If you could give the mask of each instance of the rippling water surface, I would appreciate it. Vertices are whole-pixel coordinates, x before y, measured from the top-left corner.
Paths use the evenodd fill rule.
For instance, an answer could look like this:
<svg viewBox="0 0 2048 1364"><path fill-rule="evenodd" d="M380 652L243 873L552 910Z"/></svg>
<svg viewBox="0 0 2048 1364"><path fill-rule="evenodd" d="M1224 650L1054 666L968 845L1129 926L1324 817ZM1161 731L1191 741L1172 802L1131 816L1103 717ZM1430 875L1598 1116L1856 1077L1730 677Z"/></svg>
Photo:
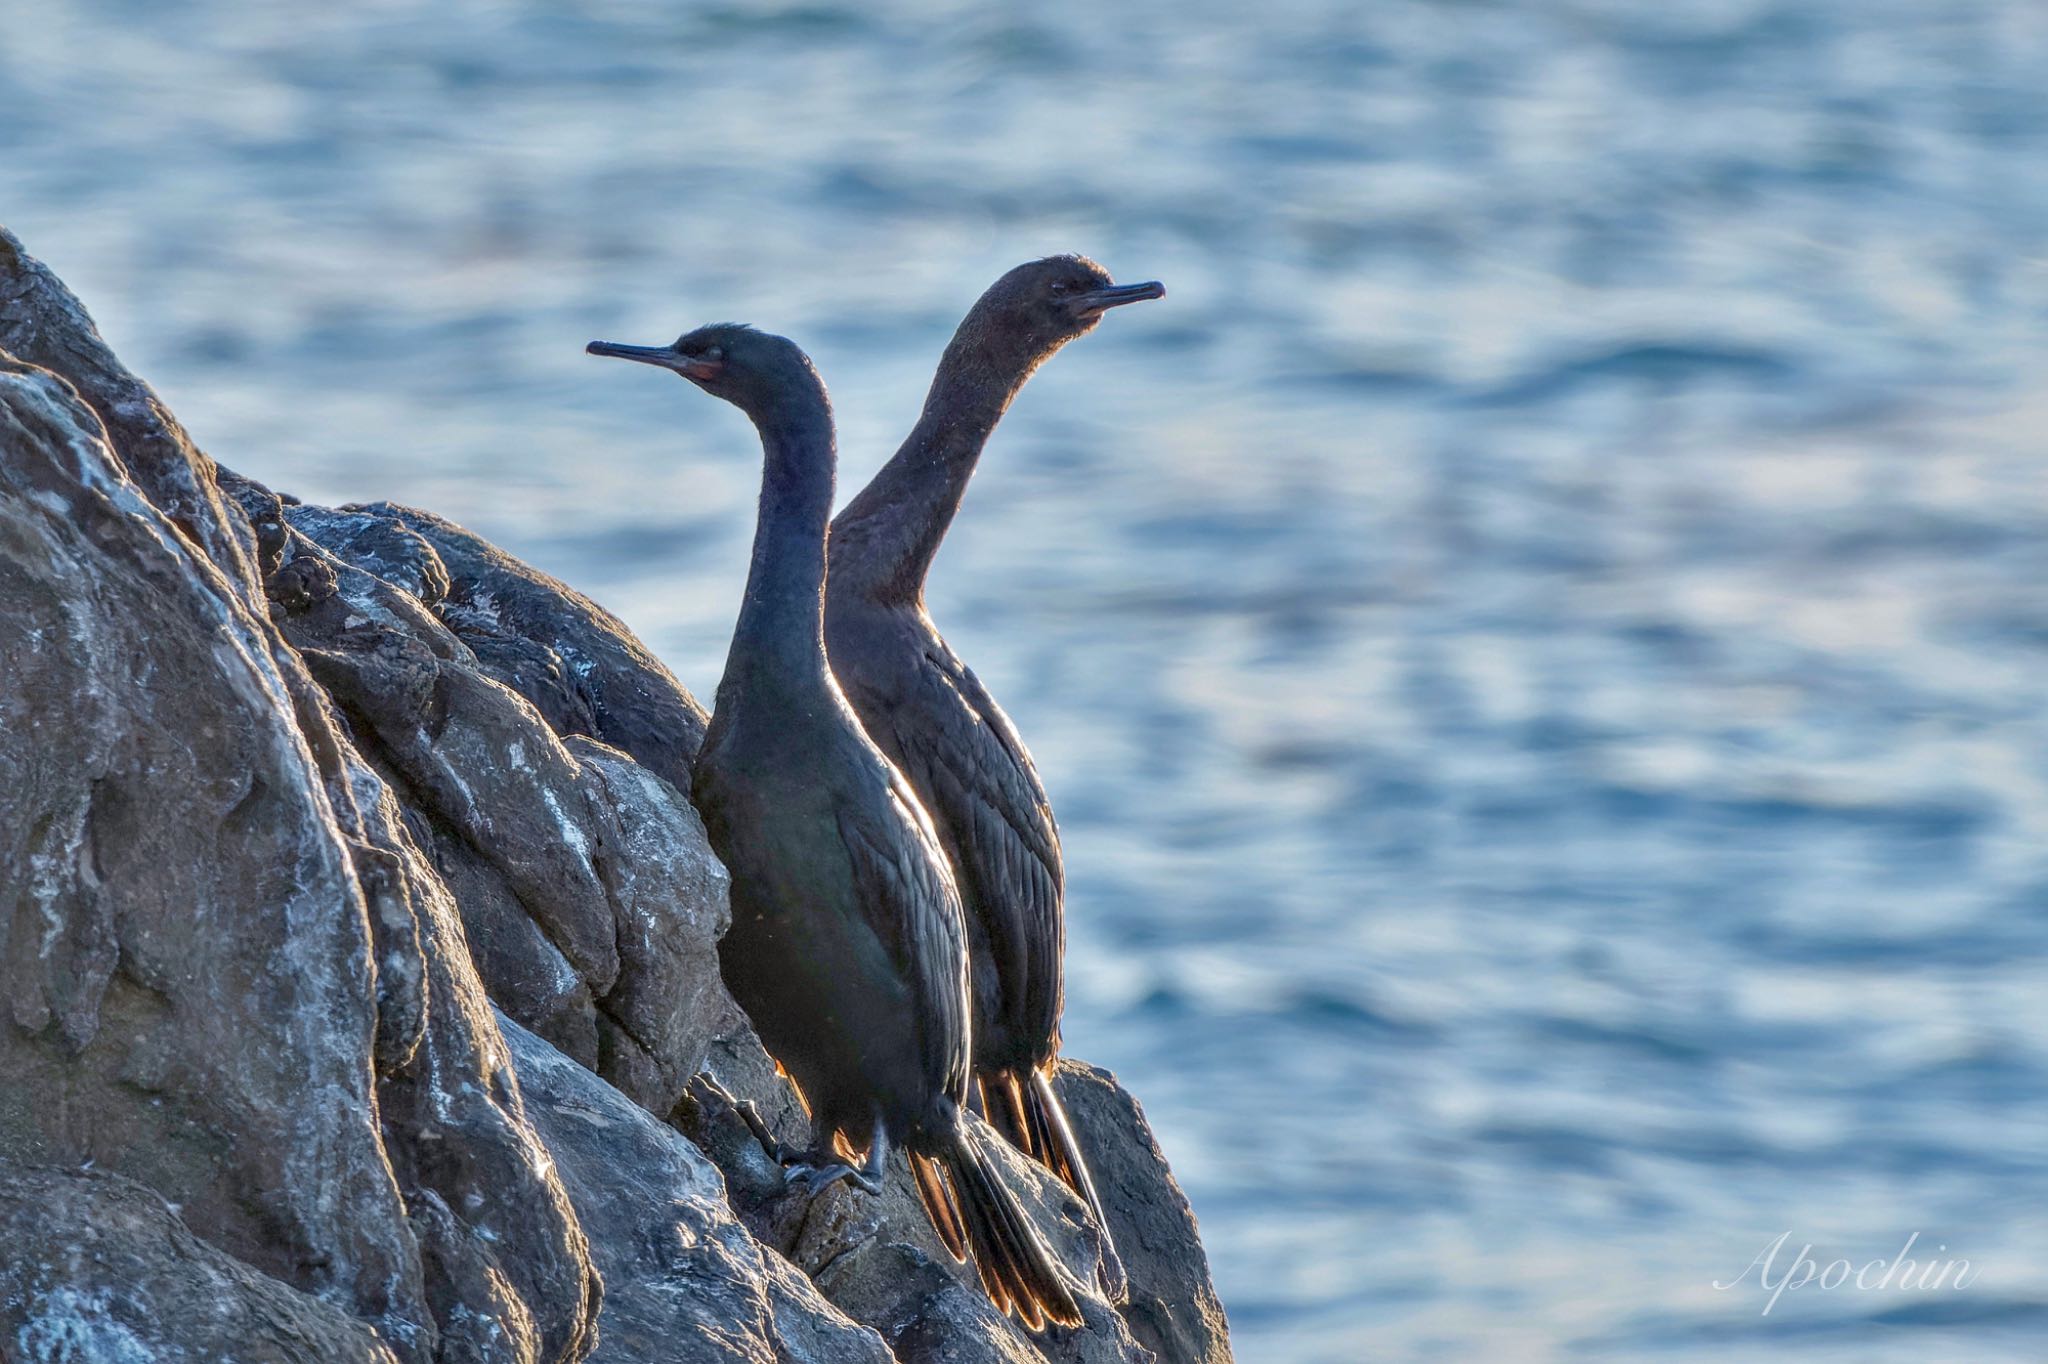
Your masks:
<svg viewBox="0 0 2048 1364"><path fill-rule="evenodd" d="M1077 248L1171 296L1118 314L1040 373L1000 433L938 567L932 611L1030 738L1063 819L1071 876L1070 1048L1121 1073L1143 1097L1198 1211L1244 1359L2035 1360L2048 1325L2048 400L2048 11L2029 0L1572 0L800 6L82 3L15 11L0 28L0 216L89 300L116 345L224 461L306 498L412 500L469 523L616 607L702 696L713 690L743 573L758 453L738 415L658 375L585 359L585 339L665 340L692 323L738 317L799 338L835 390L849 488L894 447L959 312L1004 267ZM1963 1292L1790 1292L1767 1317L1753 1282L1717 1292L1784 1230L1821 1260L1886 1258L1913 1232L1977 1267Z"/></svg>

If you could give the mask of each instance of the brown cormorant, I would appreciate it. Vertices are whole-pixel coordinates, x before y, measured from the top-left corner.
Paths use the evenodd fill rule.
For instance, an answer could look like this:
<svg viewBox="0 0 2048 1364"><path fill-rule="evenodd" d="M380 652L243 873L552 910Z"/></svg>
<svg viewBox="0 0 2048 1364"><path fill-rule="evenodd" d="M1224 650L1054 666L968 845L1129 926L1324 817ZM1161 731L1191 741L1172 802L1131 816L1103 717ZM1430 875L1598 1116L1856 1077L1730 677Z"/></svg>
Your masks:
<svg viewBox="0 0 2048 1364"><path fill-rule="evenodd" d="M1106 1240L1100 1202L1066 1116L1050 1084L1063 1002L1063 869L1056 822L1028 751L1000 706L944 641L924 608L925 578L991 432L1032 372L1063 345L1091 330L1109 307L1163 296L1158 282L1118 286L1094 261L1060 255L1019 266L1000 278L971 308L945 352L917 423L895 455L831 526L826 635L832 669L870 736L908 779L931 816L960 883L972 960L973 1068L984 1113L1018 1148L1044 1163L1087 1201ZM1123 1272L1113 1252L1104 1257L1104 1287L1121 1300Z"/></svg>
<svg viewBox="0 0 2048 1364"><path fill-rule="evenodd" d="M759 517L745 596L695 771L692 794L717 853L732 875L732 926L720 943L721 974L771 1053L799 1087L813 1119L814 1149L792 1154L764 1139L772 1154L820 1186L844 1176L876 1192L891 1143L904 1146L933 1227L957 1259L972 1254L990 1298L1032 1327L1081 1322L1069 1281L967 1119L970 1019L963 914L951 871L917 795L864 733L828 668L821 626L835 458L833 422L825 389L804 352L786 339L731 324L701 328L662 348L592 342L589 352L661 365L744 410L758 429L765 454ZM862 1170L847 1167L836 1148L850 1142L868 1147Z"/></svg>

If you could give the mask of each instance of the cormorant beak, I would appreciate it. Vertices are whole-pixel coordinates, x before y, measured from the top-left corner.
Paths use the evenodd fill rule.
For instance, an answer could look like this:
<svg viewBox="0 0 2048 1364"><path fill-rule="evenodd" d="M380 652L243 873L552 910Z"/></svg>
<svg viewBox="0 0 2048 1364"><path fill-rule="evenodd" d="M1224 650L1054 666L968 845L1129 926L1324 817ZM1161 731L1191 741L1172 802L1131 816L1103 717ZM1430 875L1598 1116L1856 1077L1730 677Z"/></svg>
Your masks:
<svg viewBox="0 0 2048 1364"><path fill-rule="evenodd" d="M586 353L593 355L625 359L651 364L670 369L693 381L704 381L715 377L723 368L722 362L699 359L683 355L671 346L656 347L640 346L594 340L586 346Z"/></svg>
<svg viewBox="0 0 2048 1364"><path fill-rule="evenodd" d="M1132 303L1162 298L1165 294L1164 286L1158 280L1133 284L1108 286L1076 296L1073 305L1078 316L1085 319L1093 318L1110 308Z"/></svg>

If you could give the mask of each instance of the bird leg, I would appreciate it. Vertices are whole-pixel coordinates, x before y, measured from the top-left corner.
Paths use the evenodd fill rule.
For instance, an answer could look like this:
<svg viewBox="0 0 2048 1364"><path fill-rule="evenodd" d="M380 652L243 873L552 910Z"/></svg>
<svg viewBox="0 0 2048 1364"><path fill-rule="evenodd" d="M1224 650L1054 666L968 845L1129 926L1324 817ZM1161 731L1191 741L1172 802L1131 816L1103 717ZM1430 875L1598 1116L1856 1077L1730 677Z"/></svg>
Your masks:
<svg viewBox="0 0 2048 1364"><path fill-rule="evenodd" d="M840 1158L831 1131L814 1128L812 1148L806 1150L790 1147L775 1137L751 1101L739 1099L727 1092L708 1071L699 1073L691 1084L718 1099L742 1119L766 1156L782 1168L785 1182L806 1185L813 1197L842 1179L850 1180L870 1194L879 1195L888 1150L885 1132L878 1117L868 1155L859 1169Z"/></svg>
<svg viewBox="0 0 2048 1364"><path fill-rule="evenodd" d="M723 1103L743 1120L767 1157L779 1165L787 1165L792 1155L791 1150L774 1137L751 1100L741 1100L732 1095L719 1084L709 1071L699 1072L692 1082L693 1087L702 1089Z"/></svg>
<svg viewBox="0 0 2048 1364"><path fill-rule="evenodd" d="M889 1153L887 1136L882 1119L878 1116L876 1120L869 1150L858 1180L868 1192L879 1196Z"/></svg>

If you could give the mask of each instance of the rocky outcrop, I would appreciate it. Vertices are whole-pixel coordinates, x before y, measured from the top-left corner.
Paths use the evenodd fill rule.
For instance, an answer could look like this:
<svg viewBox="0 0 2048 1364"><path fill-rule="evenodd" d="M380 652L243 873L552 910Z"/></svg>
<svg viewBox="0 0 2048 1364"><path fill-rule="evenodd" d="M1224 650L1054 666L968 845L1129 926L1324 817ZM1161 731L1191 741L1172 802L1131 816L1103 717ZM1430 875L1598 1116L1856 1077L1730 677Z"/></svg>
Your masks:
<svg viewBox="0 0 2048 1364"><path fill-rule="evenodd" d="M1229 1364L1231 1357L1225 1313L1213 1286L1192 1209L1178 1185L1136 1099L1120 1087L1109 1072L1071 1058L1063 1058L1054 1084L1082 1145L1130 1284L1122 1315L1136 1339L1163 1359L1194 1364Z"/></svg>
<svg viewBox="0 0 2048 1364"><path fill-rule="evenodd" d="M713 857L694 809L661 773L579 729L557 730L525 694L502 683L449 619L467 620L496 589L525 608L502 619L532 621L604 684L603 695L641 700L652 695L678 716L693 717L695 703L663 673L636 686L620 678L627 644L600 645L599 637L624 628L575 598L540 611L537 585L514 574L503 554L464 551L449 568L434 545L390 515L288 505L242 480L236 494L277 566L271 576L276 623L344 715L356 747L402 800L414 837L452 891L481 980L498 1007L653 1110L666 1113L699 1063L720 996L714 946L727 921L724 870ZM445 543L459 545L473 538L431 517L407 512ZM688 756L673 747L649 746L687 781ZM601 711L643 716L647 709L619 702ZM494 589L474 582L471 571L488 573ZM638 739L630 725L605 732Z"/></svg>
<svg viewBox="0 0 2048 1364"><path fill-rule="evenodd" d="M34 1165L106 1168L156 1190L200 1238L254 1268L371 1324L400 1359L577 1359L590 1347L601 1290L580 1229L521 1110L508 1056L484 1006L451 899L401 824L396 799L348 743L322 692L269 620L253 528L220 490L214 469L106 354L70 296L8 239L0 243L0 345L12 353L0 375L0 763L0 968L8 983L10 1022L0 1030L0 1155Z"/></svg>
<svg viewBox="0 0 2048 1364"><path fill-rule="evenodd" d="M438 517L388 504L332 510L298 504L212 463L107 349L63 286L0 230L0 1104L0 1357L17 1360L579 1361L1226 1360L1229 1353L1190 1217L1132 1102L1102 1073L1072 1067L1061 1079L1110 1200L1134 1286L1128 1306L1088 1299L1086 1328L1028 1336L999 1315L933 1238L900 1169L880 1199L840 1186L812 1200L784 1186L713 1089L690 1081L704 1064L793 1135L801 1115L717 978L727 881L685 796L703 712L622 624L585 599ZM1099 1249L1078 1204L1027 1161L1008 1171L1080 1281L1091 1282Z"/></svg>
<svg viewBox="0 0 2048 1364"><path fill-rule="evenodd" d="M872 1197L842 1182L814 1197L785 1185L727 1099L751 1102L780 1141L800 1145L808 1134L802 1109L736 1008L712 1046L709 1064L723 1094L698 1083L673 1117L724 1170L733 1204L758 1236L806 1272L837 1307L881 1332L904 1364L1049 1361L1053 1364L1130 1364L1152 1358L1095 1286L1102 1251L1083 1205L1042 1167L1019 1156L983 1126L990 1148L1001 1157L1010 1182L1083 1291L1078 1296L1086 1325L1031 1335L995 1309L978 1285L972 1265L954 1263L929 1225L901 1156L893 1162L881 1197Z"/></svg>

